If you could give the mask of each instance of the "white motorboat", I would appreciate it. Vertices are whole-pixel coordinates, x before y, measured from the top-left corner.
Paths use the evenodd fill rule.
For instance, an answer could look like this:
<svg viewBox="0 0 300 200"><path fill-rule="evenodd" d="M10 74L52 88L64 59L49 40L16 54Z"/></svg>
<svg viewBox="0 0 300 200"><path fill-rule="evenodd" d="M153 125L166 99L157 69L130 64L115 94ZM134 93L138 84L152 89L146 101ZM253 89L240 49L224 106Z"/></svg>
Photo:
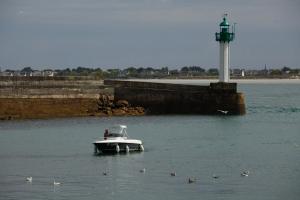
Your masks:
<svg viewBox="0 0 300 200"><path fill-rule="evenodd" d="M126 152L126 153L134 151L144 151L144 148L141 140L131 139L129 139L126 131L127 127L126 125L117 125L105 130L104 136L103 140L97 140L93 142L95 149L95 153L115 153Z"/></svg>

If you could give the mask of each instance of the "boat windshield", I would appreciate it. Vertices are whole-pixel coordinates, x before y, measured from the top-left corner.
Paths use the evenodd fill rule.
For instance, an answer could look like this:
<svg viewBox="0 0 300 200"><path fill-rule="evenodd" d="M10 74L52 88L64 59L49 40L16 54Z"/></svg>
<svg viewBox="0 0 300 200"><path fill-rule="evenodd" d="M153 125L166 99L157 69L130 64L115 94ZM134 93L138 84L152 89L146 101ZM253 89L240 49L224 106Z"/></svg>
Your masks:
<svg viewBox="0 0 300 200"><path fill-rule="evenodd" d="M127 127L123 125L118 125L116 126L110 127L108 130L108 137L127 137L126 127L127 129Z"/></svg>

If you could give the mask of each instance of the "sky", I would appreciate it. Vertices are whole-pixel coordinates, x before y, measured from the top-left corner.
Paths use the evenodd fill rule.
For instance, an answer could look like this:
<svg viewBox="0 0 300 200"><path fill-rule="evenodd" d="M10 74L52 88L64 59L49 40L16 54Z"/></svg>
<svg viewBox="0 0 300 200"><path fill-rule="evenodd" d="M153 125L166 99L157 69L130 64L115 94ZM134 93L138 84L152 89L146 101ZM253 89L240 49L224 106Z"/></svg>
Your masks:
<svg viewBox="0 0 300 200"><path fill-rule="evenodd" d="M231 24L236 23L236 39L230 43L230 60L232 68L261 69L266 65L271 68L281 68L285 66L292 68L300 68L300 0L175 0L0 0L0 68L5 69L21 69L26 66L30 66L35 69L44 69L48 68L57 69L83 67L117 68L138 67L151 67L158 68L166 66L170 68L178 68L185 66L197 65L208 69L218 67L219 63L219 44L215 40L215 32L219 31L219 24L224 13L228 13L228 19Z"/></svg>

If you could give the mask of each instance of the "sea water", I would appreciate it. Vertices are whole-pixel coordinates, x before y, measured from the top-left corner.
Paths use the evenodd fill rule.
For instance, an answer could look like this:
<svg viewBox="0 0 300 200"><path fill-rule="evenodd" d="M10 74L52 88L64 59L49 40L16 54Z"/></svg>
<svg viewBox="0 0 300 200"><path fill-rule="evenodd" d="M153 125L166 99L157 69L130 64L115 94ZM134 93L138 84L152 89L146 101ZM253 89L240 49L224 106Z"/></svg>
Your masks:
<svg viewBox="0 0 300 200"><path fill-rule="evenodd" d="M247 109L247 114L242 116L169 115L136 117L115 117L101 118L95 117L41 120L7 121L0 122L0 199L31 199L135 199L139 200L162 199L293 199L299 199L300 195L300 84L241 84L238 89L245 94ZM141 153L135 153L115 155L94 155L92 142L102 137L104 129L115 124L127 124L130 138L140 139L144 142L145 151ZM240 174L245 170L249 170L249 176L245 177ZM26 181L26 177L33 177L32 183ZM195 179L194 183L188 183L189 178ZM62 183L58 186L53 185L54 181ZM176 172L176 176L171 176L170 172ZM145 173L140 172L145 167Z"/></svg>

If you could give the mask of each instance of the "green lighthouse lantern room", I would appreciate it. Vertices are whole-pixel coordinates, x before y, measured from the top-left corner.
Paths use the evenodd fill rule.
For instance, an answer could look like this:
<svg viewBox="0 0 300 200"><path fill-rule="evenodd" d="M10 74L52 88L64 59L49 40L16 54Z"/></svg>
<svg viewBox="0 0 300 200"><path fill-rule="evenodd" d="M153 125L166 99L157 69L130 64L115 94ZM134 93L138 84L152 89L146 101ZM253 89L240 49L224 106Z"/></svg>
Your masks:
<svg viewBox="0 0 300 200"><path fill-rule="evenodd" d="M224 14L223 19L224 20L220 23L219 27L220 25L220 32L218 33L216 33L216 41L225 42L229 42L234 40L235 33L234 32L233 30L233 32L229 32L230 30L229 31L230 26L229 22L227 20L227 14ZM234 29L234 27L232 28Z"/></svg>

